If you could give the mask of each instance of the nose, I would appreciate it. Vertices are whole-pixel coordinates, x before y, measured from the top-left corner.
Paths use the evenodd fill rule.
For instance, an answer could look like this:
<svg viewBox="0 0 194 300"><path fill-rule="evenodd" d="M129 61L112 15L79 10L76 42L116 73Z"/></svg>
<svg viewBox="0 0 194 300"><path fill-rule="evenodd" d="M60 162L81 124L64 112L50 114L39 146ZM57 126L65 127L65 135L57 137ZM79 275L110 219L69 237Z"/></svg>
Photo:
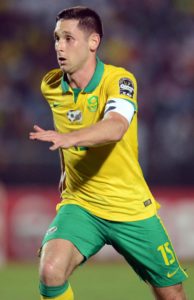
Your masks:
<svg viewBox="0 0 194 300"><path fill-rule="evenodd" d="M65 47L65 43L60 39L61 40L57 40L55 43L55 50L58 52L63 52Z"/></svg>

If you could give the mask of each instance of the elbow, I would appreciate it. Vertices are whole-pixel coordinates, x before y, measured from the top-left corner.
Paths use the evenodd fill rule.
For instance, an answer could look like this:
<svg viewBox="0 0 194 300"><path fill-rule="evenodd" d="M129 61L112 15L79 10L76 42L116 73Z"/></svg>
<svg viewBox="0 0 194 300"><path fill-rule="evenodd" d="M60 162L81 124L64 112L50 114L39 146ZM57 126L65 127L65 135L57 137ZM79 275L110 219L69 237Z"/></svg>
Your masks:
<svg viewBox="0 0 194 300"><path fill-rule="evenodd" d="M119 114L110 112L108 116L108 118L104 119L103 122L107 122L109 124L107 128L108 128L109 132L108 131L107 141L115 143L121 141L129 126L128 122L124 117Z"/></svg>
<svg viewBox="0 0 194 300"><path fill-rule="evenodd" d="M117 142L121 141L123 137L126 132L128 127L124 126L124 124L122 123L120 123L117 129L117 130L114 131L114 135L112 136L112 140L113 142Z"/></svg>
<svg viewBox="0 0 194 300"><path fill-rule="evenodd" d="M118 142L122 140L123 134L118 134L114 136L112 140L112 142Z"/></svg>

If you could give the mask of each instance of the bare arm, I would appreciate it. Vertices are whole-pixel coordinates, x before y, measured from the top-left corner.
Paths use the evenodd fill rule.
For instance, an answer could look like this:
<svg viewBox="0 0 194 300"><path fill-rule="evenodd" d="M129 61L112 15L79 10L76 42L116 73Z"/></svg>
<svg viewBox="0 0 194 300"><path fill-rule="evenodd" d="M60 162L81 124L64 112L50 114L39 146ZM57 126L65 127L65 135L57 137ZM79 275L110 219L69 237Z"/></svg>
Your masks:
<svg viewBox="0 0 194 300"><path fill-rule="evenodd" d="M32 140L37 140L51 142L54 144L50 148L50 150L55 150L59 148L69 148L73 146L89 146L87 147L97 146L103 144L111 143L119 141L123 136L128 128L129 124L125 118L119 114L115 112L109 112L108 117L89 127L76 131L71 132L66 134L62 134L52 130L45 130L36 125L34 127L35 132L30 132L29 138Z"/></svg>

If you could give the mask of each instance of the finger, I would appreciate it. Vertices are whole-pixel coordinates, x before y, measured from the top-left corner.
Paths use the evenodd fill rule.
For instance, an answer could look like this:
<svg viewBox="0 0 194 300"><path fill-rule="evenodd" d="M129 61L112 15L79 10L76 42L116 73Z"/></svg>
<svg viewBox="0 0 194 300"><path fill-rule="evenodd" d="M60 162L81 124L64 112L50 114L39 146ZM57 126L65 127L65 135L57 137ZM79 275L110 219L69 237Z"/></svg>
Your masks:
<svg viewBox="0 0 194 300"><path fill-rule="evenodd" d="M29 139L31 139L32 140L37 139L36 133L34 132L30 132L29 135Z"/></svg>
<svg viewBox="0 0 194 300"><path fill-rule="evenodd" d="M37 125L34 125L33 127L36 132L44 132L45 130Z"/></svg>
<svg viewBox="0 0 194 300"><path fill-rule="evenodd" d="M53 138L48 132L44 131L45 132L34 132L30 133L29 138L32 140L37 140L44 141L53 142Z"/></svg>
<svg viewBox="0 0 194 300"><path fill-rule="evenodd" d="M58 148L60 147L58 145L54 144L50 147L48 148L52 151L59 149Z"/></svg>
<svg viewBox="0 0 194 300"><path fill-rule="evenodd" d="M53 142L53 138L48 135L36 135L35 138L41 141L52 142Z"/></svg>
<svg viewBox="0 0 194 300"><path fill-rule="evenodd" d="M50 146L52 147L48 148L52 151L59 149L61 147L61 143L59 141L55 141L55 143L53 140L53 145Z"/></svg>
<svg viewBox="0 0 194 300"><path fill-rule="evenodd" d="M35 140L36 138L34 135L30 134L29 135L29 139L31 140Z"/></svg>

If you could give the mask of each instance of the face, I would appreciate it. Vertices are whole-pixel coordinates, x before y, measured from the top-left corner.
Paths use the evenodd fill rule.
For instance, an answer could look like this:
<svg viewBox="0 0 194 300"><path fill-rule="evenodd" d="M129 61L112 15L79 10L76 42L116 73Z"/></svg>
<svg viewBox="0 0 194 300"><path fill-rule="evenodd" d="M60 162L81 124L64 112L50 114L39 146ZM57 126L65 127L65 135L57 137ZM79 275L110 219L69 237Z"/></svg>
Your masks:
<svg viewBox="0 0 194 300"><path fill-rule="evenodd" d="M55 48L57 56L58 63L62 71L66 73L72 74L82 68L88 59L91 53L91 39L89 35L78 27L78 20L66 20L60 19L56 24L54 33L55 41Z"/></svg>

